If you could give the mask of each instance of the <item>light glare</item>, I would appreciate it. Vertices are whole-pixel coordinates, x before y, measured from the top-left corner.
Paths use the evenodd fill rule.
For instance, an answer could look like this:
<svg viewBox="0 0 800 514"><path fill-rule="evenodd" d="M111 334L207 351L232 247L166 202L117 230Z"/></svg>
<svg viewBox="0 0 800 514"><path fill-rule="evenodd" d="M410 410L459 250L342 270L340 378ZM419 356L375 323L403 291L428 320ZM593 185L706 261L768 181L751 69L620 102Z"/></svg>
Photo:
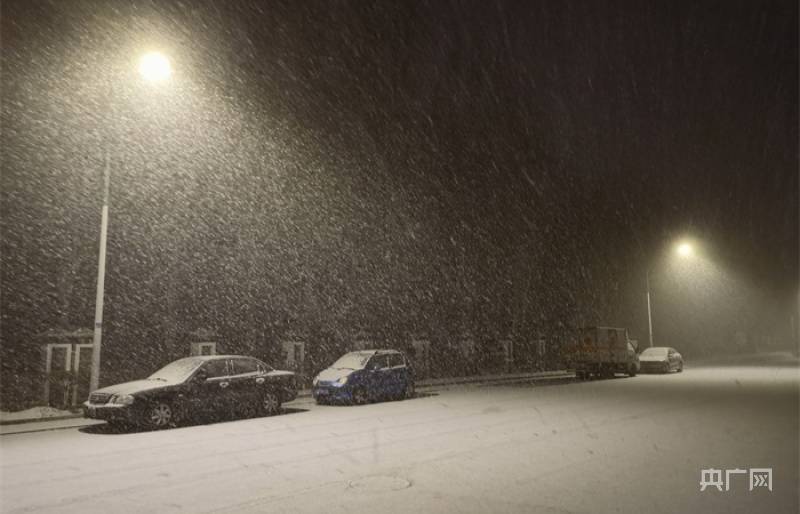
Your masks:
<svg viewBox="0 0 800 514"><path fill-rule="evenodd" d="M156 52L151 52L143 56L140 62L139 71L143 78L151 82L159 82L167 79L171 74L171 66L169 61L163 54Z"/></svg>
<svg viewBox="0 0 800 514"><path fill-rule="evenodd" d="M688 243L682 243L678 246L677 250L678 254L682 257L688 257L692 255L693 251L693 250L692 246Z"/></svg>

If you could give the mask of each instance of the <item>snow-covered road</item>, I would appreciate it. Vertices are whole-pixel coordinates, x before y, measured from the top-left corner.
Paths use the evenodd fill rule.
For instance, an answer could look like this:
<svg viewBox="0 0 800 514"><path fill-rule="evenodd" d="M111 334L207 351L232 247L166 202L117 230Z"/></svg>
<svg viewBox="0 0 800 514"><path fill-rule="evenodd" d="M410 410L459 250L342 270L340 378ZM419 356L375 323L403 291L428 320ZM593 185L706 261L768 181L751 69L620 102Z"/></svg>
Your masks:
<svg viewBox="0 0 800 514"><path fill-rule="evenodd" d="M601 381L449 388L413 400L355 407L329 407L296 402L285 415L152 432L111 433L102 426L0 437L2 513L313 513L532 512L556 513L569 512L798 512L798 406L800 402L797 363L765 366L690 368L681 374L642 376ZM699 492L702 468L773 468L773 492L762 488L749 491L747 475L732 475L731 490L723 493L712 488Z"/></svg>

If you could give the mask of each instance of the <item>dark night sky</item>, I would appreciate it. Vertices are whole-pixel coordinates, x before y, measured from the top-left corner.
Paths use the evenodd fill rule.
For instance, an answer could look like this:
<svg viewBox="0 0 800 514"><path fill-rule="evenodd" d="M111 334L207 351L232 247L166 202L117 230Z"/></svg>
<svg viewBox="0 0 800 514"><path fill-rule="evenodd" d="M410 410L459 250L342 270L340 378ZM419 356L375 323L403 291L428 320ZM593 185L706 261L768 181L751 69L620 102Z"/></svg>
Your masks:
<svg viewBox="0 0 800 514"><path fill-rule="evenodd" d="M544 320L559 320L559 305L583 322L612 318L642 333L643 275L673 239L686 234L701 240L714 262L751 288L787 300L798 286L798 10L796 2L436 2L60 2L6 1L2 8L2 186L4 339L57 324L91 326L103 147L111 148L115 159L109 251L109 316L119 332L145 323L166 306L196 321L253 315L253 299L304 319L334 309L341 320L363 319L373 309L401 325L419 317L457 320L532 315L513 306L519 297L543 296L533 311ZM131 74L137 55L149 48L163 49L176 67L172 84L159 91L144 88ZM427 305L425 313L409 314L408 305ZM287 306L298 290L302 307Z"/></svg>

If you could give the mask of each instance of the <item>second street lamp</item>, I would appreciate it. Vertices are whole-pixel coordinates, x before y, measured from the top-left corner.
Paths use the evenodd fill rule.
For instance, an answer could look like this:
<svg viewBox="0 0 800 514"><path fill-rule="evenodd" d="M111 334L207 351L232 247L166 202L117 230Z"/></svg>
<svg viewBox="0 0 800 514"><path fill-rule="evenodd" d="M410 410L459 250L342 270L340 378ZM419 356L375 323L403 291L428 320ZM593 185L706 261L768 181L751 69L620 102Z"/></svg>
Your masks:
<svg viewBox="0 0 800 514"><path fill-rule="evenodd" d="M90 392L95 390L99 387L104 301L104 290L108 221L109 198L111 166L110 143L106 142L104 156L103 189L103 202L102 206L96 296L95 313L90 380ZM139 67L140 76L149 82L159 82L171 77L171 66L169 61L163 54L156 52L151 52L144 55L141 59ZM112 109L113 95L113 82L109 82L107 108ZM111 119L112 124L117 120Z"/></svg>
<svg viewBox="0 0 800 514"><path fill-rule="evenodd" d="M650 267L648 266L646 273L646 296L647 304L648 326L649 346L654 347L653 339L652 320L651 298L650 287ZM680 257L685 258L691 257L693 254L693 248L691 244L687 242L682 242L676 246L676 252Z"/></svg>

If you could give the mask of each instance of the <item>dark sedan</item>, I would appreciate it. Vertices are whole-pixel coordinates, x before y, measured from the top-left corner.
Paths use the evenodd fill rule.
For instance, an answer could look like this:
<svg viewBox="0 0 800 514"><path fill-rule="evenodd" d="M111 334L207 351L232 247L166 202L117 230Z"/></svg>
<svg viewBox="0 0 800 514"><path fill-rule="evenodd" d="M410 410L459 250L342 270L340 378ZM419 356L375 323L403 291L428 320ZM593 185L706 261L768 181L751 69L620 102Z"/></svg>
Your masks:
<svg viewBox="0 0 800 514"><path fill-rule="evenodd" d="M189 357L177 360L159 370L146 379L109 386L92 392L83 406L84 417L105 420L113 424L130 424L143 425L150 428L163 428L174 425L187 418L199 416L210 416L214 418L239 413L259 412L265 414L279 413L281 403L293 400L297 395L294 372L275 370L255 358L235 355Z"/></svg>

